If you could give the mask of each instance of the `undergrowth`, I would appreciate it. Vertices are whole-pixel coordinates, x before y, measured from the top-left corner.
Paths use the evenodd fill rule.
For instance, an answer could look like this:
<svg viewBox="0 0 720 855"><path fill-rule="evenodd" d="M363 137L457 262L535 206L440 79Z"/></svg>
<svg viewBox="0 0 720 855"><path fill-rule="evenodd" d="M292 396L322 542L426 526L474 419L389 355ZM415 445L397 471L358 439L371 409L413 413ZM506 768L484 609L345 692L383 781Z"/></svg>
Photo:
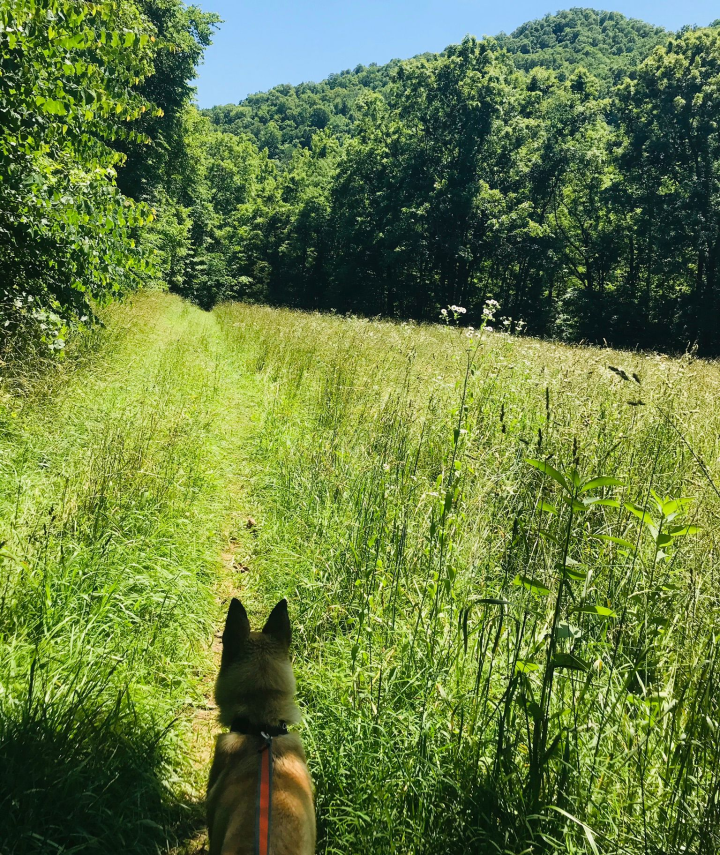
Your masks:
<svg viewBox="0 0 720 855"><path fill-rule="evenodd" d="M504 334L375 322L231 304L209 315L157 294L111 310L106 326L56 365L14 371L0 389L0 847L2 855L56 852L169 852L202 825L201 795L208 761L194 748L193 719L214 670L208 644L219 619L221 531L233 530L233 586L256 618L285 594L291 601L304 740L317 789L319 852L438 855L445 852L711 854L720 849L716 531L720 372L711 362L554 345ZM240 521L251 509L258 525L240 532Z"/></svg>

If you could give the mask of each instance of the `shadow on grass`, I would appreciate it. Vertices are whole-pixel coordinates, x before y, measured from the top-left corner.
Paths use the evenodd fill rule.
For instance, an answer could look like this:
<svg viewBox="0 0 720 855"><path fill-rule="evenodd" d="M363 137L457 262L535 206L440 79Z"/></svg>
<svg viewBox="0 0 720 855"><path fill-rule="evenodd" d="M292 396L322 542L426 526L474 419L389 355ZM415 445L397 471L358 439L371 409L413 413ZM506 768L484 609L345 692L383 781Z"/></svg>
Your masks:
<svg viewBox="0 0 720 855"><path fill-rule="evenodd" d="M189 800L181 801L171 787L174 780L168 761L167 730L138 721L130 710L120 714L121 702L101 706L88 715L87 707L55 713L51 705L13 720L7 708L0 710L0 854L5 855L29 855L33 853L131 853L135 855L172 851L174 847L193 837L204 824L202 806Z"/></svg>

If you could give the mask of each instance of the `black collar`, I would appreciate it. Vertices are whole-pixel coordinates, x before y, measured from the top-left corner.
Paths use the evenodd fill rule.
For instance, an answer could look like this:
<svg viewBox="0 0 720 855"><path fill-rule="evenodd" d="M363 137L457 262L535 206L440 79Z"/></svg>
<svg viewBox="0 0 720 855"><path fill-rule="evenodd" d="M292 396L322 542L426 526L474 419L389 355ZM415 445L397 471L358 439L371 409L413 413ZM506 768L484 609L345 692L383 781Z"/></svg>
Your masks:
<svg viewBox="0 0 720 855"><path fill-rule="evenodd" d="M260 737L277 737L287 735L288 733L287 722L281 721L279 725L259 724L253 723L247 717L239 716L233 719L229 730L243 735L248 735Z"/></svg>

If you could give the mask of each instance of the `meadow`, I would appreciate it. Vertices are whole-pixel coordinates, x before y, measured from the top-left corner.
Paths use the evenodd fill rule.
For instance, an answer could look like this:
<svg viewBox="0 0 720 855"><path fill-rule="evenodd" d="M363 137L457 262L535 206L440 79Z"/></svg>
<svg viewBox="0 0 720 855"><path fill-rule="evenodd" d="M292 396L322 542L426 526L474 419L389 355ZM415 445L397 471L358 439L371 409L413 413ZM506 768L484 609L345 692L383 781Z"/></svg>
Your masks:
<svg viewBox="0 0 720 855"><path fill-rule="evenodd" d="M290 601L304 740L317 790L320 853L447 853L716 853L720 848L720 786L716 544L720 372L713 362L557 344L495 332L377 321L226 303L208 314L167 295L142 295L107 311L105 327L75 342L60 362L7 371L0 401L0 842L3 855L43 852L202 852L202 788L209 747L210 690L215 666L212 641L230 591L241 596L256 624L281 595Z"/></svg>

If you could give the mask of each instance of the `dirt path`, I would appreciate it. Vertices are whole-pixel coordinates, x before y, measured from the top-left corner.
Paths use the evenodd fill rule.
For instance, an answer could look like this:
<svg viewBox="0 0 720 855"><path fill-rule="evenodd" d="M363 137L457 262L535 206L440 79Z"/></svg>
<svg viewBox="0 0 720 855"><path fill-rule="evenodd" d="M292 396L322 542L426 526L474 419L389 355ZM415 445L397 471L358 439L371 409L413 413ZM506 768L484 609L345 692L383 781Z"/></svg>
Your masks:
<svg viewBox="0 0 720 855"><path fill-rule="evenodd" d="M261 394L258 378L247 374L231 352L226 347L214 315L203 315L204 326L199 338L208 348L214 362L217 381L217 398L221 413L217 421L216 467L221 476L222 524L218 533L214 595L217 613L214 632L208 640L208 669L202 680L202 694L204 702L192 711L192 739L188 746L195 771L192 798L199 804L204 803L205 785L211 762L215 739L220 730L214 698L214 681L220 664L222 625L229 600L234 596L241 596L253 573L253 561L257 531L257 509L253 501L251 482L248 472L248 459L252 452L253 430ZM204 827L182 847L170 851L171 855L207 855L207 835Z"/></svg>

